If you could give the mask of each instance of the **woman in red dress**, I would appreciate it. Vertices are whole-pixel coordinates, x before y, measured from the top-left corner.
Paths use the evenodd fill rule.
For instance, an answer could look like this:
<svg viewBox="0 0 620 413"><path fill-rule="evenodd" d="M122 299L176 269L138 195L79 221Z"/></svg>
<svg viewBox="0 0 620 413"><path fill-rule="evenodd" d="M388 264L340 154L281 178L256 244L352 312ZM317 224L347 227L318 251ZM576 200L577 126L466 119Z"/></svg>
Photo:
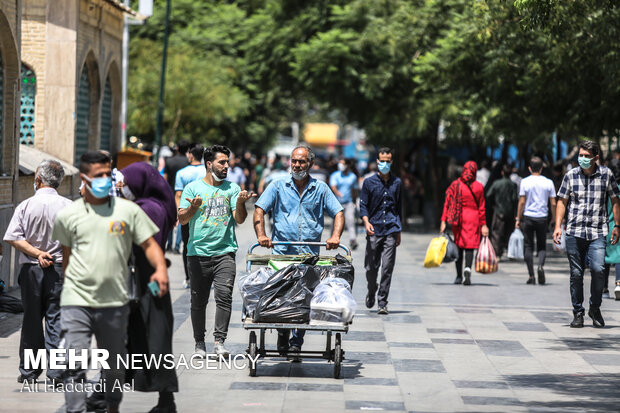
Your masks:
<svg viewBox="0 0 620 413"><path fill-rule="evenodd" d="M447 223L451 225L454 236L454 240L459 249L459 256L456 262L457 276L453 284L470 285L474 250L479 247L481 236L488 236L489 232L486 222L485 209L484 186L475 180L478 168L476 163L470 160L464 165L461 177L452 182L446 191L446 197L441 222L440 231L444 233ZM463 280L463 258L465 258L465 267Z"/></svg>

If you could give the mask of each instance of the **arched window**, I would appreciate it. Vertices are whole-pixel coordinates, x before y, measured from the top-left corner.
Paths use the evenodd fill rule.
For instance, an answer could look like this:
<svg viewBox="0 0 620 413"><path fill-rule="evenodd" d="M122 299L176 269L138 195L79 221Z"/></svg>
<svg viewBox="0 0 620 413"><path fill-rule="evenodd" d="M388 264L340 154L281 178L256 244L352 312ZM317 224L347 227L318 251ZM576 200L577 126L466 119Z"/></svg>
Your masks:
<svg viewBox="0 0 620 413"><path fill-rule="evenodd" d="M111 132L112 126L112 91L109 76L105 83L103 98L101 109L101 129L100 134L101 138L100 145L100 149L110 151Z"/></svg>
<svg viewBox="0 0 620 413"><path fill-rule="evenodd" d="M36 85L36 76L32 69L23 64L21 65L21 80L22 78L21 93L20 120L20 143L30 146L34 146L35 132L35 107Z"/></svg>
<svg viewBox="0 0 620 413"><path fill-rule="evenodd" d="M78 90L76 116L75 145L75 165L79 164L79 159L88 149L89 117L90 119L90 83L86 66L84 66L81 75Z"/></svg>

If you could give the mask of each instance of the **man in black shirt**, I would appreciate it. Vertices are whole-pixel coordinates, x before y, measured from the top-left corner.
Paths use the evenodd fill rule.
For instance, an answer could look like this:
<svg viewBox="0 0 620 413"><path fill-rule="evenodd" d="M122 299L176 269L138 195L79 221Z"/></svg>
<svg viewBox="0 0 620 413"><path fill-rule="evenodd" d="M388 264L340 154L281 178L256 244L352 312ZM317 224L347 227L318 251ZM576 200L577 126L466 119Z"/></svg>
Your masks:
<svg viewBox="0 0 620 413"><path fill-rule="evenodd" d="M164 176L174 193L175 180L177 172L189 164L186 154L191 144L185 140L179 141L175 150L175 155L165 159ZM173 233L177 232L177 240L174 251L179 252L180 240L181 240L180 227L177 223L174 230L170 232L167 243L166 250L168 251L172 250L173 238Z"/></svg>

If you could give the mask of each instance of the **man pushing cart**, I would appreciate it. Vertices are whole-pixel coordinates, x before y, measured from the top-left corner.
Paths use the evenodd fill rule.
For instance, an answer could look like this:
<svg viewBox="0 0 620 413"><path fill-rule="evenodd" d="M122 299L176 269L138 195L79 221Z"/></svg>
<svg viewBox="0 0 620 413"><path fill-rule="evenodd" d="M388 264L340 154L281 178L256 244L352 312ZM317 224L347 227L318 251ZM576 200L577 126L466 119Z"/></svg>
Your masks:
<svg viewBox="0 0 620 413"><path fill-rule="evenodd" d="M313 167L315 155L308 146L298 146L292 151L291 160L292 176L275 181L270 184L255 204L254 226L258 242L262 247L273 248L274 254L287 254L291 255L307 253L318 255L320 246L306 244L320 242L324 226L324 213L334 218L333 232L325 244L328 250L338 248L344 225L344 217L343 208L327 184L310 177L309 170ZM289 342L290 329L283 328L278 331L278 340L277 347L280 354L295 354L301 351L305 330L293 330L293 335ZM274 220L272 239L267 236L265 232L265 214L271 212ZM301 244L291 243L290 241L302 242ZM281 243L273 244L272 240Z"/></svg>

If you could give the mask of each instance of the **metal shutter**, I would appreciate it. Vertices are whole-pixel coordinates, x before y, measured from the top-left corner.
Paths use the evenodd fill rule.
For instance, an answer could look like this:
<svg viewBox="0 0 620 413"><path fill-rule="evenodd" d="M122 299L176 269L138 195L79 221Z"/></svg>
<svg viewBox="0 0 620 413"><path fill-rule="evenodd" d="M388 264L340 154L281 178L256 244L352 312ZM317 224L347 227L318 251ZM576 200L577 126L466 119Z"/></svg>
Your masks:
<svg viewBox="0 0 620 413"><path fill-rule="evenodd" d="M111 130L112 112L112 94L109 77L105 84L102 104L101 111L101 126L100 137L101 135L100 149L110 151Z"/></svg>
<svg viewBox="0 0 620 413"><path fill-rule="evenodd" d="M20 99L20 143L30 146L34 146L35 132L35 107L36 85L36 77L34 72L22 63L21 70L21 79L22 83Z"/></svg>
<svg viewBox="0 0 620 413"><path fill-rule="evenodd" d="M89 118L90 112L90 86L87 69L85 67L82 72L78 90L76 116L75 145L75 164L78 165L81 155L85 153L88 149Z"/></svg>

